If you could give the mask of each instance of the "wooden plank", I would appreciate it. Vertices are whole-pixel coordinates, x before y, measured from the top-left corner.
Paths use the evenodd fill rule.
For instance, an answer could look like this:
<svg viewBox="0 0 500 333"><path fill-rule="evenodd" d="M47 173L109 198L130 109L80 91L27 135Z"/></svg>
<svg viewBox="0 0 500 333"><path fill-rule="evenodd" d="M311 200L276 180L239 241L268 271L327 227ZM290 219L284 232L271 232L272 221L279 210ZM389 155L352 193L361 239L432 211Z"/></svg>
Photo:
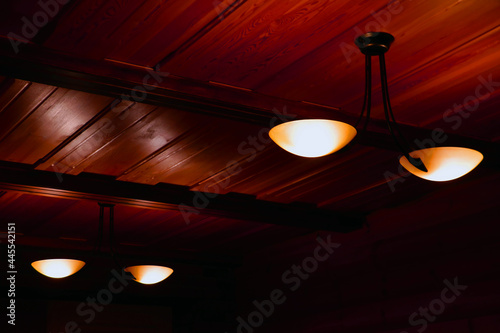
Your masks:
<svg viewBox="0 0 500 333"><path fill-rule="evenodd" d="M52 33L43 45L49 48L71 53L80 54L84 53L87 57L95 59L102 59L113 44L104 38L116 28L140 6L140 2L127 0L123 1L113 1L89 0L76 2L71 11L65 14L60 20Z"/></svg>
<svg viewBox="0 0 500 333"><path fill-rule="evenodd" d="M359 4L343 0L334 2L325 0L317 1L278 1L252 0L245 3L238 10L185 51L177 54L171 59L167 59L160 63L161 68L175 74L207 81L212 80L253 89L260 82L266 81L278 70L283 68L304 56L327 41L343 32L346 26L354 25L371 10L375 11L386 5L387 1L380 0Z"/></svg>
<svg viewBox="0 0 500 333"><path fill-rule="evenodd" d="M243 157L238 147L261 128L248 124L244 124L224 119L217 120L211 119L200 119L195 123L188 115L184 124L197 124L190 131L174 142L169 143L165 150L151 159L119 178L120 180L137 181L147 183L163 182L193 186L204 179L229 168ZM227 193L222 188L212 192L219 193ZM205 192L209 189L200 189ZM177 125L181 129L181 124Z"/></svg>
<svg viewBox="0 0 500 333"><path fill-rule="evenodd" d="M219 23L219 14L234 6L229 0L223 2L221 6L216 2L211 1L155 0L142 2L132 1L112 1L104 2L96 0L79 2L68 14L64 15L50 37L43 45L52 49L75 54L80 54L89 59L106 59L138 66L150 67L154 65L166 55L172 52L198 35L203 35L204 31ZM242 2L235 0L236 3Z"/></svg>
<svg viewBox="0 0 500 333"><path fill-rule="evenodd" d="M5 78L0 84L0 115L6 107L7 107L26 90L30 86L30 82L9 78Z"/></svg>
<svg viewBox="0 0 500 333"><path fill-rule="evenodd" d="M497 109L489 103L498 103L500 99L500 91L494 86L488 86L484 83L492 80L494 85L500 77L500 66L498 62L500 55L500 43L496 37L500 34L500 26L464 44L459 51L446 54L428 64L424 69L414 71L410 76L401 78L395 83L391 90L395 97L392 101L395 109L400 110L399 120L406 123L413 123L420 121L422 126L443 128L446 132L459 133L488 140L496 135L493 130L485 131L488 122L479 122L480 118L497 113ZM459 113L460 105L466 113ZM439 89L439 87L446 87L446 89ZM459 116L458 120L453 116Z"/></svg>
<svg viewBox="0 0 500 333"><path fill-rule="evenodd" d="M199 142L190 150L178 146L181 137L192 136L207 132L207 129L215 127L203 117L192 117L190 113L159 108L151 111L133 123L108 141L100 142L88 149L89 153L82 163L78 164L72 172L77 175L81 171L118 176L126 173L128 174L138 166L142 166L153 156L165 160L169 166L175 165L179 162L171 156L170 151L181 150L184 158L189 158L207 147L217 137L213 131L211 135L206 135L204 142ZM162 169L153 171L136 180L142 183L150 183L154 184L160 182L166 170ZM183 170L187 177L191 171L197 173L204 169L198 165L198 170ZM181 180L176 180L176 184L187 185ZM118 117L115 121L119 126L121 122Z"/></svg>
<svg viewBox="0 0 500 333"><path fill-rule="evenodd" d="M340 120L350 120L354 121L354 117L347 117L343 114L335 112L336 108L320 106L276 98L241 89L198 81L174 76L167 72L156 72L135 68L125 67L118 63L102 63L69 56L62 53L40 48L34 45L26 45L21 53L15 54L10 48L8 40L0 37L0 73L15 78L23 78L31 81L116 97L124 96L132 100L134 96L140 96L142 101L152 104L176 108L193 112L217 115L228 118L268 125L271 119L279 114L280 119L292 119L296 116L308 118L315 117L322 118L335 117Z"/></svg>
<svg viewBox="0 0 500 333"><path fill-rule="evenodd" d="M389 79L391 83L424 68L435 59L449 53L462 52L466 55L470 53L470 49L462 49L463 45L469 41L480 37L486 32L498 25L497 15L499 3L495 1L488 1L483 4L471 1L458 2L450 0L433 3L406 1L401 2L402 12L396 15L392 15L390 20L382 29L394 35L396 39L387 55ZM347 112L357 113L362 104L363 82L363 57L353 48L353 41L356 35L356 28L363 30L371 22L378 22L373 16L367 15L365 19L281 71L266 79L258 87L254 87L257 91L285 98L294 98L316 102L327 105L334 103ZM374 109L375 118L382 118L382 108ZM492 36L488 39L493 46L497 43L497 38ZM379 85L377 75L374 79L375 88ZM441 66L446 69L450 64L443 62ZM460 29L461 33L457 37L455 29ZM410 97L417 100L420 97L416 94ZM410 28L407 22L416 22ZM441 87L436 87L436 91L441 91ZM402 109L398 114L405 113ZM347 59L343 50L347 52ZM398 96L393 94L394 100ZM373 102L380 103L380 99ZM412 125L418 125L413 121Z"/></svg>
<svg viewBox="0 0 500 333"><path fill-rule="evenodd" d="M20 40L24 42L29 41L36 41L46 28L50 27L52 23L56 22L59 16L67 7L71 6L72 0L68 4L62 5L58 2L45 1L41 3L47 6L41 6L39 1L32 1L26 2L21 5L19 3L3 1L1 5L0 24L0 35L13 37L13 39Z"/></svg>
<svg viewBox="0 0 500 333"><path fill-rule="evenodd" d="M50 166L55 166L58 168L58 172L65 172L77 166L74 164L70 165L61 163L61 156L66 157L73 152L89 141L91 136L100 130L103 130L99 134L98 138L102 140L114 129L114 126L111 119L118 116L120 117L124 117L124 115L135 103L127 101L123 101L112 107L111 104L105 108L68 137L50 152L40 159L34 164L35 168L43 169ZM82 156L87 156L82 152L76 154L81 160ZM87 154L91 153L87 150Z"/></svg>
<svg viewBox="0 0 500 333"><path fill-rule="evenodd" d="M25 89L24 89L18 93L15 100L13 98L10 103L6 103L0 115L0 141L9 135L13 131L41 105L46 99L52 95L57 88L36 83L29 84L25 81L21 81L26 83Z"/></svg>
<svg viewBox="0 0 500 333"><path fill-rule="evenodd" d="M111 147L115 141L119 139L128 132L154 111L155 107L147 104L136 104L129 102L122 102L102 117L99 121L75 138L60 150L51 158L37 168L42 169L66 173L77 174L89 167L101 157L110 151ZM125 161L130 164L140 157L136 157L139 151L133 150L130 146L123 150L120 156L114 156L116 160L112 160L107 164L98 164L94 167L108 168L101 173L111 175L116 173L115 168ZM126 168L126 165L122 165L121 168Z"/></svg>
<svg viewBox="0 0 500 333"><path fill-rule="evenodd" d="M157 6L153 9L148 8L154 3L149 1L126 22L110 36L110 40L117 41L118 46L108 55L108 59L153 67L165 57L177 53L204 36L206 32L221 22L231 11L247 0L202 1L186 0L168 1Z"/></svg>
<svg viewBox="0 0 500 333"><path fill-rule="evenodd" d="M16 127L15 131L10 132L0 143L0 158L4 160L33 164L52 150L67 137L74 133L76 130L104 108L110 102L110 98L60 88L52 94L31 113Z"/></svg>

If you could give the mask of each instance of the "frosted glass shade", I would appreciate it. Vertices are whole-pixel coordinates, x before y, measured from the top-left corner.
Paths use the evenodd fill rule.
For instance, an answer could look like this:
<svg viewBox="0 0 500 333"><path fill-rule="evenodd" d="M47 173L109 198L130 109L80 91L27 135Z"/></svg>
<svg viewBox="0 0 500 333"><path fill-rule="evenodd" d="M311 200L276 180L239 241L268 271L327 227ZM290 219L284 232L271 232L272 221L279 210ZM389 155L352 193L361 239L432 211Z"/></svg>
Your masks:
<svg viewBox="0 0 500 333"><path fill-rule="evenodd" d="M48 277L53 278L63 278L71 275L79 271L85 264L85 262L79 260L67 259L48 259L46 260L42 260L36 261L31 264L34 269L40 273Z"/></svg>
<svg viewBox="0 0 500 333"><path fill-rule="evenodd" d="M432 181L447 181L459 178L473 170L483 159L483 155L479 152L473 149L457 147L438 147L412 151L409 156L420 158L428 170L428 172L423 172L412 165L404 156L400 158L400 164L411 173L421 178Z"/></svg>
<svg viewBox="0 0 500 333"><path fill-rule="evenodd" d="M355 136L357 132L353 126L342 122L322 119L307 119L305 120L297 120L283 123L272 128L269 133L270 138L278 145L285 150L293 154L304 157L318 157L327 155L339 150L349 143Z"/></svg>
<svg viewBox="0 0 500 333"><path fill-rule="evenodd" d="M133 274L137 282L144 284L154 284L162 281L171 275L173 272L172 268L162 266L146 265L141 265L137 266L131 266L124 269Z"/></svg>

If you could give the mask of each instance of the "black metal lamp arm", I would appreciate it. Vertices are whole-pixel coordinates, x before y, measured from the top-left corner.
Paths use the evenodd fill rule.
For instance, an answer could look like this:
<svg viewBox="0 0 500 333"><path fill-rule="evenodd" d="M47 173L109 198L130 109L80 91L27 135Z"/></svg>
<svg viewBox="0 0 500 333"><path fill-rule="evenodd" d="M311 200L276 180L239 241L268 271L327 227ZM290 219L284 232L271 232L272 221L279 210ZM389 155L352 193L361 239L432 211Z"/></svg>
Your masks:
<svg viewBox="0 0 500 333"><path fill-rule="evenodd" d="M385 119L390 133L393 139L400 150L403 154L408 160L411 164L420 170L426 172L428 171L426 167L421 159L410 156L409 151L409 145L406 139L399 128L393 114L390 102L388 88L387 77L385 61L385 57L383 53L379 55L381 83L383 99ZM399 141L394 131L395 129L404 143L404 145Z"/></svg>
<svg viewBox="0 0 500 333"><path fill-rule="evenodd" d="M390 133L392 137L399 149L412 165L424 172L428 171L423 162L420 158L414 158L410 156L409 151L410 151L408 142L400 130L394 117L390 103L388 88L387 77L384 53L388 51L394 39L393 35L383 32L369 32L356 38L355 43L366 57L365 72L366 70L365 94L361 116L355 125L357 126L364 114L365 106L367 109L367 119L364 126L365 127L370 115L371 89L371 56L379 56L381 83L385 118ZM395 130L405 145L404 147L396 135Z"/></svg>

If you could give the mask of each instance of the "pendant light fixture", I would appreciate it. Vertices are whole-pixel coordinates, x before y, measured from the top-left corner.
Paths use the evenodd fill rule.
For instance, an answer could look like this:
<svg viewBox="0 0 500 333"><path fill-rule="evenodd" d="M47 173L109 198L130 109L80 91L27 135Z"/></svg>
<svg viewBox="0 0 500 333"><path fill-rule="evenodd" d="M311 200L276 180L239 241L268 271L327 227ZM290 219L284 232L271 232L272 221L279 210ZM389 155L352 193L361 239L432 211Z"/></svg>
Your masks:
<svg viewBox="0 0 500 333"><path fill-rule="evenodd" d="M269 135L272 140L285 150L293 154L304 157L320 157L330 154L339 150L349 143L355 136L357 132L355 128L348 124L338 121L323 119L306 119L287 122L278 125L270 130Z"/></svg>
<svg viewBox="0 0 500 333"><path fill-rule="evenodd" d="M146 265L132 266L124 268L115 254L114 247L114 205L110 204L100 204L100 238L102 238L102 229L104 212L104 208L109 208L109 222L110 230L109 232L110 238L109 242L111 255L117 266L125 272L135 281L144 284L155 284L161 282L173 273L173 271L170 267Z"/></svg>
<svg viewBox="0 0 500 333"><path fill-rule="evenodd" d="M51 278L59 279L60 278L64 278L74 274L80 270L85 264L85 262L80 260L70 259L48 259L44 260L40 260L36 261L31 264L34 269L41 274Z"/></svg>
<svg viewBox="0 0 500 333"><path fill-rule="evenodd" d="M99 203L100 210L99 214L98 237L97 244L95 250L97 254L101 254L101 247L103 242L104 226L105 209L109 208L109 248L111 256L115 264L132 279L143 284L155 284L164 280L172 274L173 270L169 267L152 265L142 265L126 267L120 264L119 260L114 251L114 204ZM31 265L36 271L48 277L57 279L67 277L79 271L85 265L84 261L73 259L47 259L35 261Z"/></svg>
<svg viewBox="0 0 500 333"><path fill-rule="evenodd" d="M271 139L282 148L294 154L305 157L318 157L328 155L346 146L357 134L357 128L366 113L366 118L362 130L364 130L370 117L371 105L371 70L372 56L378 56L379 60L383 104L385 118L389 132L395 143L403 155L400 160L401 165L411 173L426 180L437 181L445 181L458 178L473 170L483 160L483 155L479 152L472 149L457 147L441 147L418 150L412 150L409 143L404 137L395 120L390 103L384 54L388 51L395 38L390 34L383 32L369 32L355 39L355 43L365 56L365 90L362 110L359 118L354 126L342 122L323 119L314 119L296 120L283 123L272 128L269 133Z"/></svg>
<svg viewBox="0 0 500 333"><path fill-rule="evenodd" d="M473 149L458 147L437 147L413 151L409 154L415 158L420 158L426 166L428 171L424 172L416 168L403 156L400 159L400 164L407 170L416 176L431 181L447 181L456 179L472 171L483 159L483 155L479 152Z"/></svg>
<svg viewBox="0 0 500 333"><path fill-rule="evenodd" d="M173 273L172 269L168 267L152 265L139 265L137 266L130 266L124 269L127 272L131 273L134 277L135 281L144 284L155 284L162 281L168 277Z"/></svg>

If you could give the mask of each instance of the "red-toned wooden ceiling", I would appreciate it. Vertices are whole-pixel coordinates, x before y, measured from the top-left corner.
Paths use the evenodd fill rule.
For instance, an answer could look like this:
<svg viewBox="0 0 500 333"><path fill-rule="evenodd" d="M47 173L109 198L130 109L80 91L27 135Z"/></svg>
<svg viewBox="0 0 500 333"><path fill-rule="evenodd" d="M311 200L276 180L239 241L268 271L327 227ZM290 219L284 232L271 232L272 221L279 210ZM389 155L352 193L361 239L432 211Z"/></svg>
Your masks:
<svg viewBox="0 0 500 333"><path fill-rule="evenodd" d="M52 66L122 81L144 77L153 69L169 77L147 84L172 91L234 104L235 108L248 106L254 96L296 105L303 101L326 106L319 108L335 117L355 118L362 104L364 57L354 48L353 39L362 32L380 30L392 33L396 40L387 56L390 90L396 117L401 123L430 130L436 128L494 144L500 140L500 62L500 4L497 0L474 1L298 1L224 0L112 1L81 0L51 7L47 24L41 24L32 34L27 26L48 11L35 2L23 1L4 3L0 23L3 56L44 66ZM50 77L29 81L16 77L2 77L0 100L0 160L28 164L38 169L77 175L84 172L113 176L118 180L147 184L168 183L187 186L193 190L220 193L236 192L253 195L260 199L285 203L305 202L330 210L369 214L417 200L436 210L431 194L438 190L444 196L454 194L457 183L434 184L412 177L400 177L393 188L387 183L386 172L398 175L397 152L370 146L355 145L346 151L319 159L303 159L286 153L271 143L261 125L163 106L125 100L112 109L115 98L51 85ZM194 224L187 226L177 212L148 210L119 206L117 224L123 224L123 242L154 248L168 240L163 250L225 251L240 254L308 231L204 216ZM31 237L27 244L40 244L33 239L70 238L92 240L97 209L94 204L8 192L0 198L2 215L19 221L19 231ZM479 193L498 199L498 168L481 167L462 180ZM374 118L382 119L377 70L374 80ZM468 204L455 199L454 204L458 211ZM248 94L238 102L234 91ZM267 108L270 115L273 107L286 112L281 104ZM238 171L231 170L231 163L238 163ZM484 203L484 209L491 209L491 203ZM79 247L73 243L60 246Z"/></svg>

